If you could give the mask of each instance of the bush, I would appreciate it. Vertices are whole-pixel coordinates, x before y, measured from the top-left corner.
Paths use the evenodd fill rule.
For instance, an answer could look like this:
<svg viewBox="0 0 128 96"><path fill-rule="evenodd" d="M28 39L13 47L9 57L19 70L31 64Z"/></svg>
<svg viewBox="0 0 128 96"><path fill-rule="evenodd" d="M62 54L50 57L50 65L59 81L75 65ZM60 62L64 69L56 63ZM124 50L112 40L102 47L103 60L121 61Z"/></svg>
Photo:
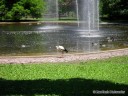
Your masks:
<svg viewBox="0 0 128 96"><path fill-rule="evenodd" d="M15 21L20 20L23 18L31 17L35 18L39 18L42 17L42 13L44 12L45 8L45 2L42 0L15 0L12 2L11 2L8 0L4 0L0 1L0 20L17 20Z"/></svg>

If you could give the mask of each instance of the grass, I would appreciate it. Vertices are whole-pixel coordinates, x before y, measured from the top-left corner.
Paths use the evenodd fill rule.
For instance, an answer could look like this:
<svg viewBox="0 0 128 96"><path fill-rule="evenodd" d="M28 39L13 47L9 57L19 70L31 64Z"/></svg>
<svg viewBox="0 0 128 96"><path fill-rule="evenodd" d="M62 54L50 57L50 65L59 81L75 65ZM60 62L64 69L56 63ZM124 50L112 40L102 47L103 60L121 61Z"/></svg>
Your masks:
<svg viewBox="0 0 128 96"><path fill-rule="evenodd" d="M93 94L93 90L123 90L127 92L128 86L128 56L124 56L120 57L115 57L107 59L101 60L94 60L82 62L77 62L61 63L57 63L33 64L0 64L0 92L1 95L28 95L32 96L36 95L55 96L57 95L62 96L92 96Z"/></svg>

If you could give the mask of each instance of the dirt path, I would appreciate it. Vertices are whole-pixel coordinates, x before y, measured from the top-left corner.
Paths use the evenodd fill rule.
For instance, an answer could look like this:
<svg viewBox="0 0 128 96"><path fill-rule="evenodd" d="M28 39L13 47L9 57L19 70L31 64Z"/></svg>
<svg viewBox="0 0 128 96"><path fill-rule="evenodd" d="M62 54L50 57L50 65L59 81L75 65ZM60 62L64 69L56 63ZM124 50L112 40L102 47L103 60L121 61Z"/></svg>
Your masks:
<svg viewBox="0 0 128 96"><path fill-rule="evenodd" d="M8 64L6 63L10 64L17 63L17 64L24 63L34 63L53 62L53 63L58 62L67 62L72 61L85 60L83 61L94 59L102 59L112 57L119 56L128 55L128 48L126 48L124 49L113 50L107 51L102 51L97 53L83 54L65 54L63 58L60 58L59 55L49 56L0 56L0 64Z"/></svg>

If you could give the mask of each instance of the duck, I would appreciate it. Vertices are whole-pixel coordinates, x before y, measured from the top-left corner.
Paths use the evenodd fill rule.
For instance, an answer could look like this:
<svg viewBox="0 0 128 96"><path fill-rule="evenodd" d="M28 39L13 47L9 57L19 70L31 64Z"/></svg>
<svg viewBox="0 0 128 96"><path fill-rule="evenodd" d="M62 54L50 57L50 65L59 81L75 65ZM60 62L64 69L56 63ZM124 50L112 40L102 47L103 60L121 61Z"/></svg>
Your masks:
<svg viewBox="0 0 128 96"><path fill-rule="evenodd" d="M92 42L92 46L97 46L99 44L97 43Z"/></svg>
<svg viewBox="0 0 128 96"><path fill-rule="evenodd" d="M106 37L107 41L109 42L113 42L114 41L114 37Z"/></svg>

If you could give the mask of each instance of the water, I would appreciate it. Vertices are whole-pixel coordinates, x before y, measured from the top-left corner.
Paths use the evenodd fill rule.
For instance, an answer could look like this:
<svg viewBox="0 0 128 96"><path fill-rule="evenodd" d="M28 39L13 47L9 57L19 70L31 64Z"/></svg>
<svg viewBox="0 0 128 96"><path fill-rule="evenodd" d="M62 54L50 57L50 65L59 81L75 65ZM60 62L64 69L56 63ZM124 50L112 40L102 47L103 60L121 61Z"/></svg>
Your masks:
<svg viewBox="0 0 128 96"><path fill-rule="evenodd" d="M57 54L57 52L55 46L57 45L61 45L66 47L69 51L69 53L79 53L98 52L104 50L110 50L115 49L124 48L128 47L128 26L126 25L100 25L100 30L98 31L91 31L91 33L89 36L88 32L82 31L77 30L77 24L72 23L66 24L68 23L64 24L58 24L60 25L59 28L43 29L38 30L41 26L45 26L45 24L39 24L41 25L35 24L30 25L28 24L18 24L4 25L0 25L0 55L38 55L53 54ZM110 38L114 38L114 40L107 40Z"/></svg>
<svg viewBox="0 0 128 96"><path fill-rule="evenodd" d="M106 25L101 24L99 28L99 12L98 8L99 4L99 0L76 0L75 2L76 9L75 7L77 20L76 22L65 23L65 21L61 23L57 22L59 17L58 12L59 9L58 4L58 0L46 0L47 4L47 8L46 12L43 17L45 18L45 22L43 23L30 23L22 24L18 23L14 24L6 24L0 25L0 55L36 55L53 54L57 54L57 52L55 46L57 45L61 45L67 48L70 54L71 53L81 53L98 52L102 50L110 50L115 49L124 48L128 47L128 26L126 25Z"/></svg>

